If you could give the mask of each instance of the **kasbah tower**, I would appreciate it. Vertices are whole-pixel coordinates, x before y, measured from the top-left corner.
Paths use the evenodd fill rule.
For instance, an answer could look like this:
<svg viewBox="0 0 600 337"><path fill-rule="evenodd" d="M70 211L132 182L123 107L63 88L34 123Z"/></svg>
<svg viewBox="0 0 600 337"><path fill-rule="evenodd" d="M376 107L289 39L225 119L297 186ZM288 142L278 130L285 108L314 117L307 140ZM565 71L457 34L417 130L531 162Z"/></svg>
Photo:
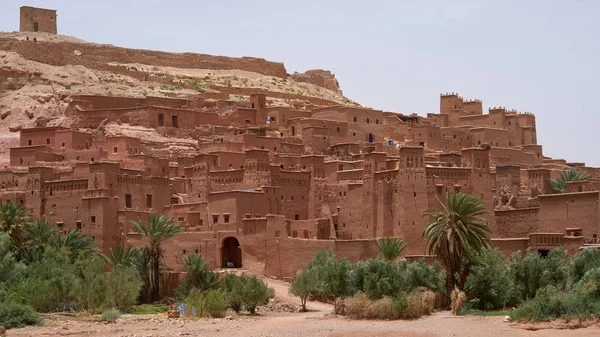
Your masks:
<svg viewBox="0 0 600 337"><path fill-rule="evenodd" d="M19 53L22 58L46 64L61 65L70 64L127 77L144 87L167 88L129 95L79 93L62 85L50 97L40 96L38 106L5 108L1 112L5 124L20 115L26 122L9 125L17 140L9 150L10 158L0 173L0 200L24 204L36 217L48 220L63 232L78 229L93 238L103 253L118 245L143 246L142 238L131 229L131 220L146 219L151 211L166 213L181 223L184 233L165 243L165 259L176 275L183 269L179 258L195 252L212 261L212 267L221 268L228 262L257 273L287 279L306 266L318 250L329 249L353 262L379 255L376 238L400 235L408 244L402 255L411 260L426 255L421 235L429 219L422 217L422 210L439 208L438 198L444 201L448 194L457 191L481 197L491 214L493 245L507 255L518 250L544 253L563 245L570 255L585 246L596 246L599 229L599 169L544 156L542 146L537 142L536 115L503 107L485 109L481 99L465 99L457 93L441 93L439 111L422 116L366 108L344 98L333 74L319 69L289 76L283 64L254 58L234 58L194 54L175 54L74 42L53 43L40 38L36 41L1 38L0 51ZM287 85L294 83L319 89L311 92L279 91L245 85L243 79L219 83L161 72L166 67L218 70L238 69L266 76ZM22 6L20 30L32 34L57 34L57 12ZM576 168L591 176L590 180L567 183L567 193L552 194L549 181L568 168ZM41 80L39 70L0 70L0 85L10 77L22 82ZM60 107L59 113L45 118L52 105ZM69 123L49 123L58 116ZM141 69L125 64L147 64Z"/></svg>

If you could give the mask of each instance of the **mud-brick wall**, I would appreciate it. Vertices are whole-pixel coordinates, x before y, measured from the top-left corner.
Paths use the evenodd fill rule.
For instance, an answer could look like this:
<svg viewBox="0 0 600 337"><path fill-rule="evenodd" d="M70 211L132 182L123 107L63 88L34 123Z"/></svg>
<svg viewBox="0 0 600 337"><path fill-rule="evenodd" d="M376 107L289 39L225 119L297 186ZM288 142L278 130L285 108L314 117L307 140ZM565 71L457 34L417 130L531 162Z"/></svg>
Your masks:
<svg viewBox="0 0 600 337"><path fill-rule="evenodd" d="M495 211L495 232L493 232L492 237L499 238L521 238L525 237L530 233L539 231L538 217L539 209L537 208L528 208L526 209L520 209L501 211Z"/></svg>

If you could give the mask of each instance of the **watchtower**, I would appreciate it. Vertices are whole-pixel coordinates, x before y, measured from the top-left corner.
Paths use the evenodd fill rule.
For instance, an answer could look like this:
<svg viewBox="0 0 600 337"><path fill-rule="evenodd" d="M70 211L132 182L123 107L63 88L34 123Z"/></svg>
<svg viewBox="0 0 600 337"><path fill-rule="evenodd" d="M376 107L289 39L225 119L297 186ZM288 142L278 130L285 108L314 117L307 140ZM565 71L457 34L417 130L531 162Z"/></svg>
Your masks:
<svg viewBox="0 0 600 337"><path fill-rule="evenodd" d="M26 6L22 6L20 9L20 32L44 32L53 34L57 34L57 21L56 10L38 8Z"/></svg>

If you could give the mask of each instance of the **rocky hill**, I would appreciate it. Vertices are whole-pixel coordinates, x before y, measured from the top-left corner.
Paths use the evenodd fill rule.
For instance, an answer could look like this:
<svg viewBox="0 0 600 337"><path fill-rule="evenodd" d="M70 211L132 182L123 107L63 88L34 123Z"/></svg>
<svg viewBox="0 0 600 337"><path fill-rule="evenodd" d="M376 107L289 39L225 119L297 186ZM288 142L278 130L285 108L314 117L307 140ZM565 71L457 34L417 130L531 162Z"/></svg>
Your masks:
<svg viewBox="0 0 600 337"><path fill-rule="evenodd" d="M62 125L70 127L71 121L63 115L71 95L78 94L139 97L147 96L186 97L203 93L221 93L229 96L229 100L246 100L251 93L264 93L269 96L269 105L301 107L308 104L325 105L339 104L348 105L358 105L344 96L334 75L324 70L310 70L303 73L288 74L283 64L262 59L249 57L236 58L189 53L171 53L156 51L130 49L86 42L73 37L43 33L22 33L0 33L0 163L5 162L8 155L8 149L18 144L18 130L23 127Z"/></svg>

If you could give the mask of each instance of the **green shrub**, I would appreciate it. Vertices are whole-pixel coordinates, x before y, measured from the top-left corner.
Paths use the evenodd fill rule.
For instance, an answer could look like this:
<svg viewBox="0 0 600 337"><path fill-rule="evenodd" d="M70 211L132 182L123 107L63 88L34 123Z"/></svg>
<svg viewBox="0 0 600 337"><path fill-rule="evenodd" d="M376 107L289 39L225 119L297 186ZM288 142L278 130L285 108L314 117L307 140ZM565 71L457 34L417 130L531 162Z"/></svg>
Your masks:
<svg viewBox="0 0 600 337"><path fill-rule="evenodd" d="M373 259L365 261L361 261L357 263L351 275L353 288L366 294L373 300L379 299L385 296L392 297L396 296L401 292L410 292L420 286L426 287L434 291L439 291L444 289L444 274L441 270L440 265L436 263L428 266L422 259L418 261L410 263L406 260L394 262L389 262L379 259Z"/></svg>
<svg viewBox="0 0 600 337"><path fill-rule="evenodd" d="M570 266L570 280L572 284L574 284L581 280L588 271L600 267L600 249L584 249L572 258Z"/></svg>
<svg viewBox="0 0 600 337"><path fill-rule="evenodd" d="M199 254L192 254L181 259L183 265L187 275L185 279L181 281L176 290L176 295L180 298L184 298L192 291L200 291L216 289L219 285L219 279L217 274L210 269L210 262L203 259Z"/></svg>
<svg viewBox="0 0 600 337"><path fill-rule="evenodd" d="M430 265L426 264L423 259L418 259L420 260L410 263L405 261L399 265L405 265L406 271L406 285L404 289L407 291L411 291L420 286L425 287L435 292L445 291L445 274L442 270L440 264L436 262Z"/></svg>
<svg viewBox="0 0 600 337"><path fill-rule="evenodd" d="M565 312L564 303L566 296L565 292L560 292L555 287L549 286L538 290L536 295L534 298L523 303L512 311L510 315L511 320L518 321L547 321L555 319L562 316Z"/></svg>
<svg viewBox="0 0 600 337"><path fill-rule="evenodd" d="M466 280L465 287L465 292L470 301L469 303L472 308L486 310L490 310L504 307L509 300L512 287L512 281L509 274L508 266L501 252L497 249L490 248L482 251L473 257L473 264L471 268L470 273Z"/></svg>
<svg viewBox="0 0 600 337"><path fill-rule="evenodd" d="M207 291L194 291L185 299L186 314L191 315L196 315L202 317L209 317L216 318L223 317L227 309L227 299L225 293L220 290L211 290Z"/></svg>
<svg viewBox="0 0 600 337"><path fill-rule="evenodd" d="M264 282L253 275L251 276L242 275L240 278L241 284L240 292L241 291L240 295L242 302L243 307L252 314L255 314L257 306L267 304L269 299L274 296L274 290L268 287Z"/></svg>
<svg viewBox="0 0 600 337"><path fill-rule="evenodd" d="M0 303L0 326L3 326L8 329L15 328L19 328L23 327L27 325L42 325L42 321L39 317L37 313L30 307L25 305L13 303Z"/></svg>
<svg viewBox="0 0 600 337"><path fill-rule="evenodd" d="M77 290L77 301L81 308L93 313L100 309L116 308L121 309L135 304L140 292L142 282L136 268L134 267L114 266L110 273L104 272L104 265L99 259L91 259L93 260L82 261L78 264L81 276L81 281Z"/></svg>
<svg viewBox="0 0 600 337"><path fill-rule="evenodd" d="M239 277L235 274L227 273L223 279L222 279L220 288L225 292L228 306L237 313L241 311L243 307L242 291L241 290L242 286L242 282Z"/></svg>
<svg viewBox="0 0 600 337"><path fill-rule="evenodd" d="M78 277L76 267L71 261L69 252L64 250L57 251L51 250L46 251L42 260L34 262L30 264L27 271L27 276L10 290L15 292L14 296L19 297L22 302L31 305L33 309L39 312L48 312L70 310L76 309L76 292L79 286L80 278Z"/></svg>
<svg viewBox="0 0 600 337"><path fill-rule="evenodd" d="M569 279L569 265L564 248L560 248L551 251L546 258L542 258L537 254L529 253L522 258L520 252L513 253L509 258L509 272L514 284L510 302L513 304L517 304L523 301L529 300L535 297L538 290L548 286L553 286L561 291L566 290Z"/></svg>
<svg viewBox="0 0 600 337"><path fill-rule="evenodd" d="M358 261L351 275L353 288L354 288L368 296L372 300L380 299L385 296L392 296L398 293L406 287L405 276L401 272L398 262L391 263L380 259L372 259L365 261Z"/></svg>
<svg viewBox="0 0 600 337"><path fill-rule="evenodd" d="M116 322L117 319L120 318L121 314L119 310L115 309L107 309L103 311L101 315L100 320L104 322L112 323Z"/></svg>

